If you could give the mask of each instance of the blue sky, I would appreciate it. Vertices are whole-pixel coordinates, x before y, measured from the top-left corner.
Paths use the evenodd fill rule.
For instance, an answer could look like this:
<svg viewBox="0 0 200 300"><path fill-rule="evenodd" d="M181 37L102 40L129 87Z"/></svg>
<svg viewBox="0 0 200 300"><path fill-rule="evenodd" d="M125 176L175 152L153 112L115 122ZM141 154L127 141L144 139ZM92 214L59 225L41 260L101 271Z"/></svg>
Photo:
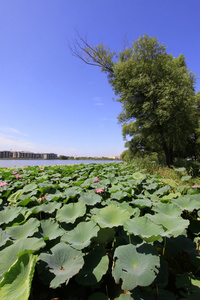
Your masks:
<svg viewBox="0 0 200 300"><path fill-rule="evenodd" d="M93 47L102 42L113 51L119 51L123 49L123 43L125 39L130 43L145 33L158 38L159 42L167 46L167 51L176 57L180 54L184 54L189 69L200 78L200 0L74 0L0 0L0 101L1 105L0 114L0 150L21 150L37 152L53 152L66 155L85 156L120 155L124 149L124 143L121 132L121 125L117 122L117 117L121 110L121 104L113 101L114 93L109 85L105 74L101 73L99 68L86 65L80 60L72 56L68 46L68 42L72 43L77 29L82 36L86 35L89 42ZM200 79L196 81L196 91L200 91Z"/></svg>

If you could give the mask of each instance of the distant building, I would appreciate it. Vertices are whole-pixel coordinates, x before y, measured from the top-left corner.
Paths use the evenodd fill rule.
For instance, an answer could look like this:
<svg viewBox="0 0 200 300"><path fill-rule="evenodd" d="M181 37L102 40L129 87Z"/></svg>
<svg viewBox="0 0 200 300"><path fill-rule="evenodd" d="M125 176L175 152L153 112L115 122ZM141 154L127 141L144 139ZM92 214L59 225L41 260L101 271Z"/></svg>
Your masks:
<svg viewBox="0 0 200 300"><path fill-rule="evenodd" d="M57 154L53 153L35 153L27 151L0 151L0 158L5 158L28 159L58 159Z"/></svg>

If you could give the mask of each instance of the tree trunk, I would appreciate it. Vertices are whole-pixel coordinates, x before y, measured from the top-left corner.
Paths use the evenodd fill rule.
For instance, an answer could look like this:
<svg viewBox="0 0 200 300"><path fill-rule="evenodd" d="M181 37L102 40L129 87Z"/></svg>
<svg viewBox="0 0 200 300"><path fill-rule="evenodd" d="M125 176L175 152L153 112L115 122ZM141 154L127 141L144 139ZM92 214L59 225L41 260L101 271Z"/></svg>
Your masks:
<svg viewBox="0 0 200 300"><path fill-rule="evenodd" d="M173 164L173 149L170 147L169 149L166 144L167 143L163 143L163 149L165 154L166 162L167 166L171 168Z"/></svg>

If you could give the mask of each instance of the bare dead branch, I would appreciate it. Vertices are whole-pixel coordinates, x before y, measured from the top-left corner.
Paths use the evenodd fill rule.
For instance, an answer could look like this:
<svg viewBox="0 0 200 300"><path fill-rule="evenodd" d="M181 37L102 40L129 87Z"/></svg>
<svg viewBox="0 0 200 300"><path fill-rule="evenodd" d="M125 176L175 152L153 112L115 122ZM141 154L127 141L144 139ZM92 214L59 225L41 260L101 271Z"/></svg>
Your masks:
<svg viewBox="0 0 200 300"><path fill-rule="evenodd" d="M68 46L73 56L74 56L80 59L84 62L89 65L97 66L103 68L101 69L107 72L112 73L113 73L113 68L107 63L106 63L104 55L100 52L98 50L100 49L97 47L93 47L87 42L87 38L86 37L84 38L81 36L80 35L78 31L76 31L76 33L78 37L78 39L75 39L72 46L69 42L68 45Z"/></svg>

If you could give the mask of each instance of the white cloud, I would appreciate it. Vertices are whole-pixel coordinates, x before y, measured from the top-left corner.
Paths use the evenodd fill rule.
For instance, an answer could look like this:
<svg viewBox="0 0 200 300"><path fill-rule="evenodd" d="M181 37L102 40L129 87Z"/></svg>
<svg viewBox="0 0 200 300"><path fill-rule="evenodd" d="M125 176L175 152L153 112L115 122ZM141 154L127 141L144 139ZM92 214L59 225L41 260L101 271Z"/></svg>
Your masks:
<svg viewBox="0 0 200 300"><path fill-rule="evenodd" d="M0 135L0 140L1 150L11 150L9 149L16 150L25 150L32 151L34 147L34 144L30 142L23 139L18 139L8 136L1 134Z"/></svg>
<svg viewBox="0 0 200 300"><path fill-rule="evenodd" d="M28 135L25 133L20 132L18 129L9 127L0 127L0 132L11 134L14 134L26 136Z"/></svg>
<svg viewBox="0 0 200 300"><path fill-rule="evenodd" d="M102 98L100 97L94 97L93 99L95 103L93 104L96 106L102 106L105 104L102 102Z"/></svg>
<svg viewBox="0 0 200 300"><path fill-rule="evenodd" d="M117 122L117 119L111 118L102 118L98 120L103 121L113 121Z"/></svg>

